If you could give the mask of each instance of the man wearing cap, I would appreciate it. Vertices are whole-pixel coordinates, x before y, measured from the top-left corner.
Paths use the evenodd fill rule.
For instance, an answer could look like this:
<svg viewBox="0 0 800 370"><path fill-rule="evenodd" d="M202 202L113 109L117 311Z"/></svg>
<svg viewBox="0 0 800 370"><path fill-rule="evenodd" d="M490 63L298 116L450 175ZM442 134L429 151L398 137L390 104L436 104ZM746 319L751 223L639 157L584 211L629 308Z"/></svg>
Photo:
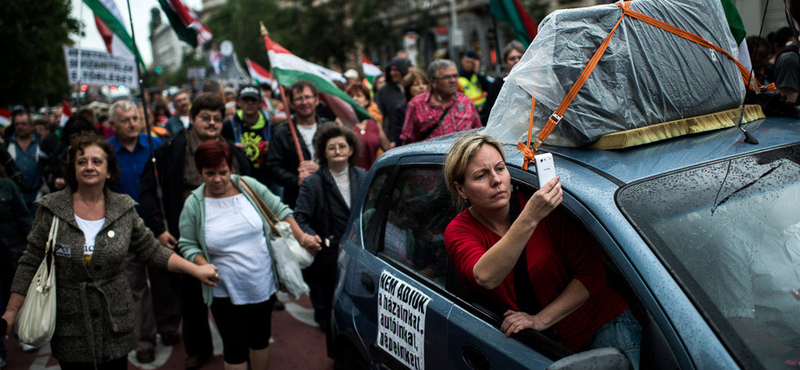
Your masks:
<svg viewBox="0 0 800 370"><path fill-rule="evenodd" d="M360 82L359 75L357 71L353 69L349 69L344 73L344 77L346 78L345 86L348 87L353 84L355 83L359 83Z"/></svg>
<svg viewBox="0 0 800 370"><path fill-rule="evenodd" d="M272 133L272 125L269 118L269 112L262 109L263 98L257 86L253 85L243 85L238 92L237 101L238 109L232 119L225 122L222 129L222 136L226 139L233 142L244 151L246 156L249 160L255 178L263 184L271 183L268 173L265 168L264 162Z"/></svg>
<svg viewBox="0 0 800 370"><path fill-rule="evenodd" d="M401 143L400 138L391 136L390 134L401 131L394 128L403 125L403 122L397 122L394 113L395 108L406 101L401 83L403 78L408 72L409 65L408 60L401 57L396 57L388 63L385 70L386 80L386 85L378 91L374 98L374 100L378 106L384 118L383 126L384 132L390 135L389 140L394 142L399 146Z"/></svg>
<svg viewBox="0 0 800 370"><path fill-rule="evenodd" d="M480 69L480 60L476 53L472 50L468 50L462 54L458 83L460 92L462 92L471 99L479 112L481 111L483 106L486 101L486 94L491 86L491 84L484 73Z"/></svg>

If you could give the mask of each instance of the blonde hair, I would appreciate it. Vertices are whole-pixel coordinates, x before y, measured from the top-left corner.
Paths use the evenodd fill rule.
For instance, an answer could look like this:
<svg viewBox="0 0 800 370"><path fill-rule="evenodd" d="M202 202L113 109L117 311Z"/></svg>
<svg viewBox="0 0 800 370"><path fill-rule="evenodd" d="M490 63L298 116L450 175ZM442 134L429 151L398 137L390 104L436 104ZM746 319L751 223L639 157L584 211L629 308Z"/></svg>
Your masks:
<svg viewBox="0 0 800 370"><path fill-rule="evenodd" d="M494 147L499 153L505 162L505 157L502 144L494 138L484 135L472 134L460 138L454 143L448 152L445 162L444 171L444 178L453 201L459 212L467 207L467 201L461 198L455 187L455 183L463 184L468 166L471 161L484 144Z"/></svg>

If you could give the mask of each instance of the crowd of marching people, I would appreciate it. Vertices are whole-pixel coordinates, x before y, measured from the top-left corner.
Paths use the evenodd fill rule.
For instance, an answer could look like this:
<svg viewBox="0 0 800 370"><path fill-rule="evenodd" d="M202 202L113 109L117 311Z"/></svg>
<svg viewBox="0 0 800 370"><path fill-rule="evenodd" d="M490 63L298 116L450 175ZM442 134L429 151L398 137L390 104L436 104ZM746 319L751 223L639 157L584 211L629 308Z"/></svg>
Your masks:
<svg viewBox="0 0 800 370"><path fill-rule="evenodd" d="M42 110L36 114L15 106L9 124L3 128L0 173L0 309L5 324L12 327L54 232L58 306L56 327L51 342L53 354L63 368L127 369L127 353L134 351L140 364L154 361L157 341L169 347L183 341L187 354L186 369L200 368L213 353L208 317L209 309L223 340L225 369L265 369L268 365L272 310L283 309L276 297L278 283L269 238L272 222L285 221L302 247L315 256L312 264L303 270L316 320L330 344L330 321L338 245L347 226L351 208L370 168L380 155L394 147L483 126L502 83L491 83L481 70L475 53L467 50L459 61L435 60L425 70L414 68L401 54L386 65L385 74L371 83L350 69L339 87L372 116L347 126L321 100L314 82L299 80L286 89L287 109L268 85L221 86L217 81L207 81L200 92L182 90L168 96L156 89L146 91L144 101L119 99L104 110L95 105ZM509 70L525 50L520 43L512 41L502 53ZM0 365L5 365L7 352L0 334ZM23 343L24 352L37 348Z"/></svg>

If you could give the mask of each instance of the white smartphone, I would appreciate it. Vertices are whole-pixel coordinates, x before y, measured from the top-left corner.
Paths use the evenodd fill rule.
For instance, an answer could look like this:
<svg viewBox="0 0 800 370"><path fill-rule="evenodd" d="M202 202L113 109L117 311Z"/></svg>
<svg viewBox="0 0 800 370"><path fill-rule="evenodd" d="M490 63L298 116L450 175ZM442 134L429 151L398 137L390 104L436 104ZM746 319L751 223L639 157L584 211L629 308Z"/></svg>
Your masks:
<svg viewBox="0 0 800 370"><path fill-rule="evenodd" d="M551 153L545 153L534 156L534 160L536 164L537 175L539 182L539 187L541 188L548 182L553 178L557 176L554 163L554 159Z"/></svg>

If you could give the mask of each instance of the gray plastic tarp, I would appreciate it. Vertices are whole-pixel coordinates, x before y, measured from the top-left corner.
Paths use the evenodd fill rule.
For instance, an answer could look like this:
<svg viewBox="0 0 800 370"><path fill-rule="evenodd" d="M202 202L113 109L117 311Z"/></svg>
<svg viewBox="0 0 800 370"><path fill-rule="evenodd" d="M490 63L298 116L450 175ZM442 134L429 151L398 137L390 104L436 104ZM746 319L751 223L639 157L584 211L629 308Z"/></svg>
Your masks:
<svg viewBox="0 0 800 370"><path fill-rule="evenodd" d="M735 63L723 54L684 39L639 20L626 16L616 31L607 49L587 81L566 112L563 119L546 141L548 145L567 146L580 146L594 142L602 135L674 120L702 115L736 107L744 100L745 89L741 74ZM583 8L554 11L541 22L538 33L521 60L511 71L492 110L485 133L506 142L513 143L526 140L532 94L536 97L533 133L534 137L559 105L621 15L623 10L613 4ZM631 3L631 9L700 36L736 57L739 51L731 34L719 0L636 0Z"/></svg>

